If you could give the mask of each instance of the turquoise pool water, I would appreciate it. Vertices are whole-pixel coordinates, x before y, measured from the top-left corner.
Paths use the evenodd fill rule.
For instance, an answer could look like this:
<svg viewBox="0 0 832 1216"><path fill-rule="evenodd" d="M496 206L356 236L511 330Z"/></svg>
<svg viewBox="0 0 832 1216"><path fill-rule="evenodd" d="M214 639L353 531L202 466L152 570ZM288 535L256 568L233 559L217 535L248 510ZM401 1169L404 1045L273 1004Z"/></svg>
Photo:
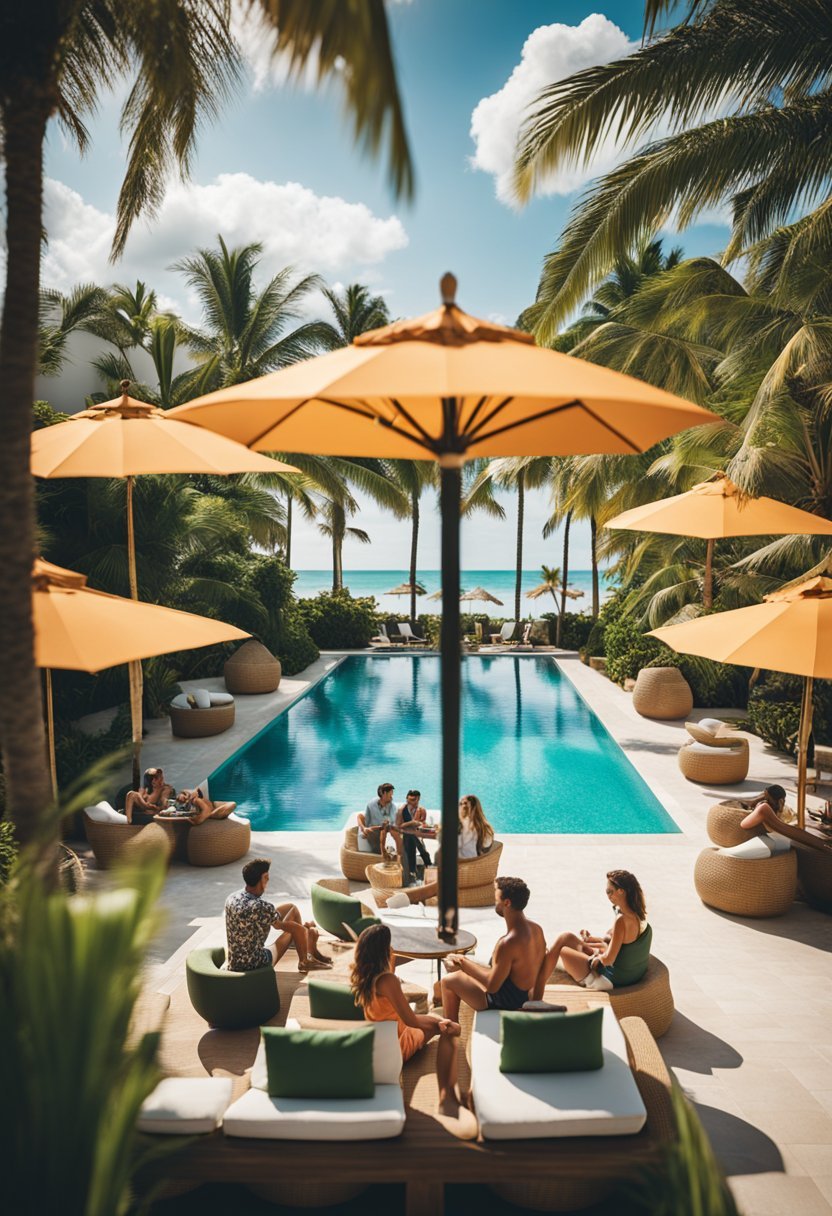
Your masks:
<svg viewBox="0 0 832 1216"><path fill-rule="evenodd" d="M352 812L362 810L380 782L391 780L401 801L409 788L420 788L425 807L440 806L440 673L438 656L349 656L308 694L289 708L210 776L212 798L233 798L257 830L330 830L342 826ZM477 794L498 833L667 833L679 829L566 676L549 657L470 656L463 660L463 707L462 792Z"/></svg>

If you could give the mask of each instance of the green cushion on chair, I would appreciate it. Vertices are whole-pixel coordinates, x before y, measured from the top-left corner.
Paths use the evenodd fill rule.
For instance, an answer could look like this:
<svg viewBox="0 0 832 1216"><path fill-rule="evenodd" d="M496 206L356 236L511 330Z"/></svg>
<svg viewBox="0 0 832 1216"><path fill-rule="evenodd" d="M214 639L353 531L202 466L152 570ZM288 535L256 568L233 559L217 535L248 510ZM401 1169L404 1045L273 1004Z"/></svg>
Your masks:
<svg viewBox="0 0 832 1216"><path fill-rule="evenodd" d="M363 1009L355 1003L354 996L348 984L327 981L311 977L308 982L310 1013L312 1017L328 1020L349 1020L364 1021Z"/></svg>
<svg viewBox="0 0 832 1216"><path fill-rule="evenodd" d="M225 950L221 947L192 950L186 960L186 975L189 997L194 1008L212 1027L222 1029L242 1029L261 1025L271 1019L280 1009L280 1001L274 969L271 965L245 972L221 971L225 958Z"/></svg>
<svg viewBox="0 0 832 1216"><path fill-rule="evenodd" d="M602 1030L604 1008L598 1007L585 1012L544 1014L525 1012L502 1012L500 1019L501 1046L500 1071L515 1073L543 1073L588 1071L600 1069L603 1065Z"/></svg>
<svg viewBox="0 0 832 1216"><path fill-rule="evenodd" d="M315 882L311 889L311 897L313 916L319 926L336 937L345 941L350 940L351 936L344 927L346 923L358 933L369 924L379 923L378 919L365 917L358 899L324 887Z"/></svg>
<svg viewBox="0 0 832 1216"><path fill-rule="evenodd" d="M360 1029L344 1031L297 1029L262 1027L268 1074L268 1092L271 1097L310 1099L365 1099L374 1097L373 1056L374 1026L365 1026Z"/></svg>

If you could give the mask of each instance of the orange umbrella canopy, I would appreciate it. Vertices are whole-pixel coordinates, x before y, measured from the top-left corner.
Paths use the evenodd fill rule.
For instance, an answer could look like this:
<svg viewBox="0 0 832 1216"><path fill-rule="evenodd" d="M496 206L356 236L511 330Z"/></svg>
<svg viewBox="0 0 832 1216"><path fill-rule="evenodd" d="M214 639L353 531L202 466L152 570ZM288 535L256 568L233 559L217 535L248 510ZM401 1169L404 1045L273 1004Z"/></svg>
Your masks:
<svg viewBox="0 0 832 1216"><path fill-rule="evenodd" d="M448 274L442 280L443 306L427 315L362 334L350 346L213 393L170 411L172 417L190 420L255 449L366 457L471 459L479 456L640 452L679 430L714 420L712 414L698 406L620 373L536 345L531 335L469 316L455 304L456 279Z"/></svg>
<svg viewBox="0 0 832 1216"><path fill-rule="evenodd" d="M156 655L246 638L248 633L225 623L193 614L108 594L87 587L85 576L38 559L35 563L32 576L32 591L35 638L35 661L39 667L96 672L112 666Z"/></svg>
<svg viewBox="0 0 832 1216"><path fill-rule="evenodd" d="M123 396L91 407L71 416L67 421L32 433L31 468L34 475L45 478L66 477L125 477L144 474L195 473L223 474L249 472L269 473L298 471L292 466L263 456L225 438L172 417L172 413L129 397L125 389Z"/></svg>
<svg viewBox="0 0 832 1216"><path fill-rule="evenodd" d="M756 498L743 495L726 475L719 472L713 479L696 485L688 492L650 503L622 513L606 523L605 527L612 529L633 530L710 539L759 535L811 534L832 536L832 521L767 497Z"/></svg>

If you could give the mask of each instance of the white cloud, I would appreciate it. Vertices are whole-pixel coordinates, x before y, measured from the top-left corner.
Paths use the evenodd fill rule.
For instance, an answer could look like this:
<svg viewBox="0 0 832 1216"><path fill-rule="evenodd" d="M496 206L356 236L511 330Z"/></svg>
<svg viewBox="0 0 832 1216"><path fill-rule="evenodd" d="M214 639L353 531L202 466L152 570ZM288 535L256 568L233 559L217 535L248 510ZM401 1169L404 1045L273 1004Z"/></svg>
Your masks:
<svg viewBox="0 0 832 1216"><path fill-rule="evenodd" d="M141 278L192 313L181 277L170 273L169 266L199 247L214 246L219 232L231 246L260 240L264 247L259 275L262 280L288 264L303 272L314 271L351 280L409 243L406 231L398 217L379 218L364 203L354 203L335 196L321 196L298 183L261 181L245 173L223 174L207 185L171 182L158 216L151 222L140 221L130 235L123 259L114 266L107 261L115 225L114 216L87 203L78 193L57 180L46 179L44 221L48 237L42 276L43 284L64 290L81 281L108 282Z"/></svg>
<svg viewBox="0 0 832 1216"><path fill-rule="evenodd" d="M479 102L472 113L470 132L476 146L471 165L494 176L497 196L504 203L512 203L511 183L517 136L528 114L528 107L546 86L587 67L623 57L636 48L624 32L601 13L587 16L578 26L555 24L538 27L526 39L519 62L502 88ZM590 171L579 167L560 168L538 191L542 194L570 194L616 162L616 147L611 139L601 144Z"/></svg>

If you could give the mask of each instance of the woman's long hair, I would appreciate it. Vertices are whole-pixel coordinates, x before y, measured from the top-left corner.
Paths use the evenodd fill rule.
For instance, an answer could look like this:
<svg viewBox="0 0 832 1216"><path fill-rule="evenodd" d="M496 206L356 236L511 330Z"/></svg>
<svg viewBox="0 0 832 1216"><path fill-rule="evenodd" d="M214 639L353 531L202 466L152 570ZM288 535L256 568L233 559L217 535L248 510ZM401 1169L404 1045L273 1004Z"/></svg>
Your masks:
<svg viewBox="0 0 832 1216"><path fill-rule="evenodd" d="M487 837L493 842L494 830L486 818L479 798L473 795L462 796L469 804L468 818L476 833L478 852L484 849Z"/></svg>
<svg viewBox="0 0 832 1216"><path fill-rule="evenodd" d="M617 889L625 892L630 910L632 911L640 922L645 920L647 915L645 899L641 886L633 874L625 870L614 870L607 873L606 877L613 885Z"/></svg>
<svg viewBox="0 0 832 1216"><path fill-rule="evenodd" d="M364 928L357 941L350 978L350 985L357 1004L363 1008L373 1000L376 980L391 968L391 935L389 927L383 923Z"/></svg>

